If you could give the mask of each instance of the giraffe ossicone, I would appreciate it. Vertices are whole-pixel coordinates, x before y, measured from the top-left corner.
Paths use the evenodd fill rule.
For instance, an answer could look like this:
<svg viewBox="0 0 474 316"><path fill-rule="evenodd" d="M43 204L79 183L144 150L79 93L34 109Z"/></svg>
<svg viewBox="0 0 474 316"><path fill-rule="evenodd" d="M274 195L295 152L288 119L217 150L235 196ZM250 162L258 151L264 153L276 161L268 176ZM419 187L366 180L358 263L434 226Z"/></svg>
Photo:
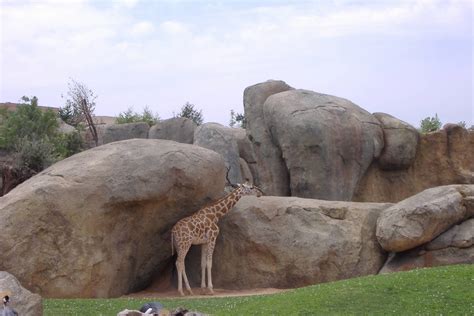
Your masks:
<svg viewBox="0 0 474 316"><path fill-rule="evenodd" d="M237 202L243 195L254 195L258 197L264 193L258 188L248 183L236 185L234 190L223 198L213 203L202 208L193 214L178 221L173 227L171 232L172 256L174 253L173 248L176 247L177 257L176 264L178 275L178 290L181 295L184 295L182 284L183 279L187 290L193 295L185 270L185 258L189 250L192 245L202 245L201 256L201 269L202 273L201 284L201 288L206 288L206 271L207 273L207 287L211 293L213 293L212 274L212 264L213 254L217 237L219 233L219 228L217 224L220 218L226 214Z"/></svg>

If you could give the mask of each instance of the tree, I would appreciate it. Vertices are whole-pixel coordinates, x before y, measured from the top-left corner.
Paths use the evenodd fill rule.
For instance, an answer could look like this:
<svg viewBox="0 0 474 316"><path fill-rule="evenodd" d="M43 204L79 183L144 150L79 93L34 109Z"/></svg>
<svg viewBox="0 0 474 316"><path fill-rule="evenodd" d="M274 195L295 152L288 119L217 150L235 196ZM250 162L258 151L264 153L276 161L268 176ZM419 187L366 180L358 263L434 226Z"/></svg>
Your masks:
<svg viewBox="0 0 474 316"><path fill-rule="evenodd" d="M89 130L97 147L98 144L98 135L93 117L95 108L95 101L97 98L93 91L84 84L71 79L71 81L68 85L68 92L67 94L69 97L66 101L65 107L60 109L60 117L67 123L76 127L82 123L86 125Z"/></svg>
<svg viewBox="0 0 474 316"><path fill-rule="evenodd" d="M21 99L24 103L18 106L15 112L5 113L0 128L0 147L1 147L9 151L13 150L22 139L27 139L31 141L46 139L50 140L55 138L57 133L58 123L56 119L56 115L52 110L43 111L38 108L38 99L35 97L29 98L25 96Z"/></svg>
<svg viewBox="0 0 474 316"><path fill-rule="evenodd" d="M136 112L134 112L132 107L129 107L125 112L121 112L117 118L116 121L117 124L131 123L140 122L145 122L149 125L151 126L156 124L160 119L159 115L154 113L147 107L146 106L141 114Z"/></svg>
<svg viewBox="0 0 474 316"><path fill-rule="evenodd" d="M246 128L247 122L245 115L241 113L238 113L233 110L231 110L231 115L230 124L228 124L232 127L240 127L244 129Z"/></svg>
<svg viewBox="0 0 474 316"><path fill-rule="evenodd" d="M456 124L464 128L465 129L467 129L467 125L465 121L461 121Z"/></svg>
<svg viewBox="0 0 474 316"><path fill-rule="evenodd" d="M188 102L187 102L181 107L181 112L174 116L177 117L182 117L192 119L197 125L201 125L203 122L203 117L202 110L198 110L194 108L196 106L195 105Z"/></svg>
<svg viewBox="0 0 474 316"><path fill-rule="evenodd" d="M439 130L441 128L442 124L440 120L439 119L437 114L435 114L435 117L427 117L420 122L420 132L423 133L427 133Z"/></svg>
<svg viewBox="0 0 474 316"><path fill-rule="evenodd" d="M0 125L0 147L9 154L10 160L2 166L2 178L3 182L2 195L13 189L17 185L57 161L82 150L82 140L79 135L79 133L63 134L58 131L58 125L57 115L51 110L42 111L38 106L38 99L35 97L30 98L26 97L22 97L23 104L19 105L14 112L1 112L2 118Z"/></svg>

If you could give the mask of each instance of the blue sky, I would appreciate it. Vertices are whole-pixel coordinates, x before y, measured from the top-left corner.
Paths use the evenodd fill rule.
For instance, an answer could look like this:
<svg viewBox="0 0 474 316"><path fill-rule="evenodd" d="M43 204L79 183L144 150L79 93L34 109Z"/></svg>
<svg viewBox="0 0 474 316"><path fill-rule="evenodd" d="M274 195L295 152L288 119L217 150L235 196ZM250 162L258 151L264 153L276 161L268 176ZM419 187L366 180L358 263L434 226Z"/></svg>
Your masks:
<svg viewBox="0 0 474 316"><path fill-rule="evenodd" d="M243 112L242 97L244 87L270 79L282 79L295 88L302 88L347 98L370 112L386 112L417 126L422 118L438 114L443 123L465 121L469 125L474 124L473 83L473 9L471 1L431 1L427 0L397 1L195 1L176 0L58 1L18 1L0 0L1 33L0 70L0 102L15 102L23 95L37 95L41 105L62 106L69 77L84 83L98 94L96 110L97 115L116 115L131 106L138 112L147 106L164 118L171 117L187 100L204 111L205 120L228 124L231 109Z"/></svg>

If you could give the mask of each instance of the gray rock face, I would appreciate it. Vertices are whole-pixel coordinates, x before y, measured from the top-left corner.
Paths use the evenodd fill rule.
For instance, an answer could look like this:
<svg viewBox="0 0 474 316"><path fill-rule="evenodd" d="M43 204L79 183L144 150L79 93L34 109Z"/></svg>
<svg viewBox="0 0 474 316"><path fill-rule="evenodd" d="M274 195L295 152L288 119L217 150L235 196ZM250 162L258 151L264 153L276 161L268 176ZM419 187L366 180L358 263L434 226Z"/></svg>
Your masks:
<svg viewBox="0 0 474 316"><path fill-rule="evenodd" d="M252 184L254 183L254 181L252 173L250 168L246 161L243 159L241 158L239 159L241 176L244 182L248 182Z"/></svg>
<svg viewBox="0 0 474 316"><path fill-rule="evenodd" d="M4 271L0 271L0 292L9 292L10 301L8 304L8 306L16 311L19 315L38 316L42 316L43 312L42 299L40 295L32 293L23 287L17 279L13 275L9 273ZM0 314L1 312L1 306L0 308Z"/></svg>
<svg viewBox="0 0 474 316"><path fill-rule="evenodd" d="M257 162L254 174L254 180L257 185L260 186L267 195L276 195L283 196L290 195L288 171L284 163L280 149L273 144L272 136L265 122L263 112L263 105L269 96L274 94L294 89L282 81L271 80L245 88L243 100L245 113L247 120L247 132L254 148L255 156Z"/></svg>
<svg viewBox="0 0 474 316"><path fill-rule="evenodd" d="M249 164L255 164L256 162L255 154L252 145L252 143L248 137L245 129L239 128L231 128L230 131L236 140L238 145L239 151L239 156L243 159Z"/></svg>
<svg viewBox="0 0 474 316"><path fill-rule="evenodd" d="M459 264L474 264L474 247L463 248L451 247L434 250L426 250L420 247L404 252L394 253L379 272L379 274L410 270L418 268L422 268L440 266Z"/></svg>
<svg viewBox="0 0 474 316"><path fill-rule="evenodd" d="M452 226L465 220L470 217L474 216L474 206L472 202L474 195L474 185L448 185L429 189L422 192L400 202L387 209L382 213L377 222L377 239L385 250L395 252L400 252L414 248L432 240Z"/></svg>
<svg viewBox="0 0 474 316"><path fill-rule="evenodd" d="M265 123L272 136L273 143L280 149L290 177L291 195L302 197L350 201L357 185L374 158L378 157L383 147L383 133L379 123L372 115L350 101L336 97L305 90L291 90L272 95L265 101L264 108Z"/></svg>
<svg viewBox="0 0 474 316"><path fill-rule="evenodd" d="M456 126L454 128L421 135L414 164L405 170L381 170L379 163L372 163L359 185L353 200L363 202L369 201L376 202L398 202L426 189L443 185L458 184L474 184L474 132Z"/></svg>
<svg viewBox="0 0 474 316"><path fill-rule="evenodd" d="M471 218L449 229L430 242L414 249L403 252L394 253L385 264L379 273L384 273L402 271L414 269L444 265L463 264L474 264L474 218Z"/></svg>
<svg viewBox="0 0 474 316"><path fill-rule="evenodd" d="M229 178L232 183L242 183L243 181L240 169L239 150L236 138L233 136L232 128L226 127L217 123L205 123L196 129L194 137L194 145L206 148L214 151L222 155L227 167L230 167Z"/></svg>
<svg viewBox="0 0 474 316"><path fill-rule="evenodd" d="M115 297L144 288L153 274L162 270L171 253L169 230L174 223L196 211L204 204L221 196L225 181L224 161L219 154L201 147L162 140L146 140L134 139L109 144L88 150L61 161L25 182L0 199L0 251L2 255L0 270L10 271L28 288L46 297Z"/></svg>
<svg viewBox="0 0 474 316"><path fill-rule="evenodd" d="M373 115L379 120L383 129L384 139L384 147L379 159L379 165L382 170L397 170L406 169L412 165L415 159L416 154L419 141L419 133L413 126L394 117L388 114L382 113L374 113Z"/></svg>
<svg viewBox="0 0 474 316"><path fill-rule="evenodd" d="M425 248L428 250L436 250L451 247L464 248L468 248L474 246L474 218L472 218L452 227L427 244Z"/></svg>
<svg viewBox="0 0 474 316"><path fill-rule="evenodd" d="M155 125L150 128L148 137L151 139L162 139L171 140L182 143L193 144L194 138L194 133L197 126L195 122L188 118L176 117L177 118L172 118L159 122Z"/></svg>
<svg viewBox="0 0 474 316"><path fill-rule="evenodd" d="M235 289L266 287L289 288L377 273L385 260L385 253L377 242L375 236L375 228L376 220L382 210L391 204L333 202L287 197L243 197L236 205L220 222L220 232L214 253L213 280L216 287ZM187 264L188 274L198 285L200 278L200 257L198 251Z"/></svg>
<svg viewBox="0 0 474 316"><path fill-rule="evenodd" d="M140 122L138 123L114 124L106 125L104 129L103 140L103 144L105 144L117 141L131 139L136 138L140 138L144 139L148 138L148 132L150 128L148 124L144 122Z"/></svg>

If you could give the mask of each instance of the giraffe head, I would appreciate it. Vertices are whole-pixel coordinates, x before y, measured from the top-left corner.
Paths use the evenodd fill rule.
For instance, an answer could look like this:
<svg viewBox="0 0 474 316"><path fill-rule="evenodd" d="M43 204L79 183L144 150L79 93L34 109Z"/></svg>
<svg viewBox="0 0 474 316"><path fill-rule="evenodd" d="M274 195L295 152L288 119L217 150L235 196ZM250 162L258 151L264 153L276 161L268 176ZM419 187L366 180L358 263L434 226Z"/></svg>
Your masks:
<svg viewBox="0 0 474 316"><path fill-rule="evenodd" d="M242 195L253 195L259 197L263 195L263 194L262 190L255 186L247 182L246 183L237 185Z"/></svg>

